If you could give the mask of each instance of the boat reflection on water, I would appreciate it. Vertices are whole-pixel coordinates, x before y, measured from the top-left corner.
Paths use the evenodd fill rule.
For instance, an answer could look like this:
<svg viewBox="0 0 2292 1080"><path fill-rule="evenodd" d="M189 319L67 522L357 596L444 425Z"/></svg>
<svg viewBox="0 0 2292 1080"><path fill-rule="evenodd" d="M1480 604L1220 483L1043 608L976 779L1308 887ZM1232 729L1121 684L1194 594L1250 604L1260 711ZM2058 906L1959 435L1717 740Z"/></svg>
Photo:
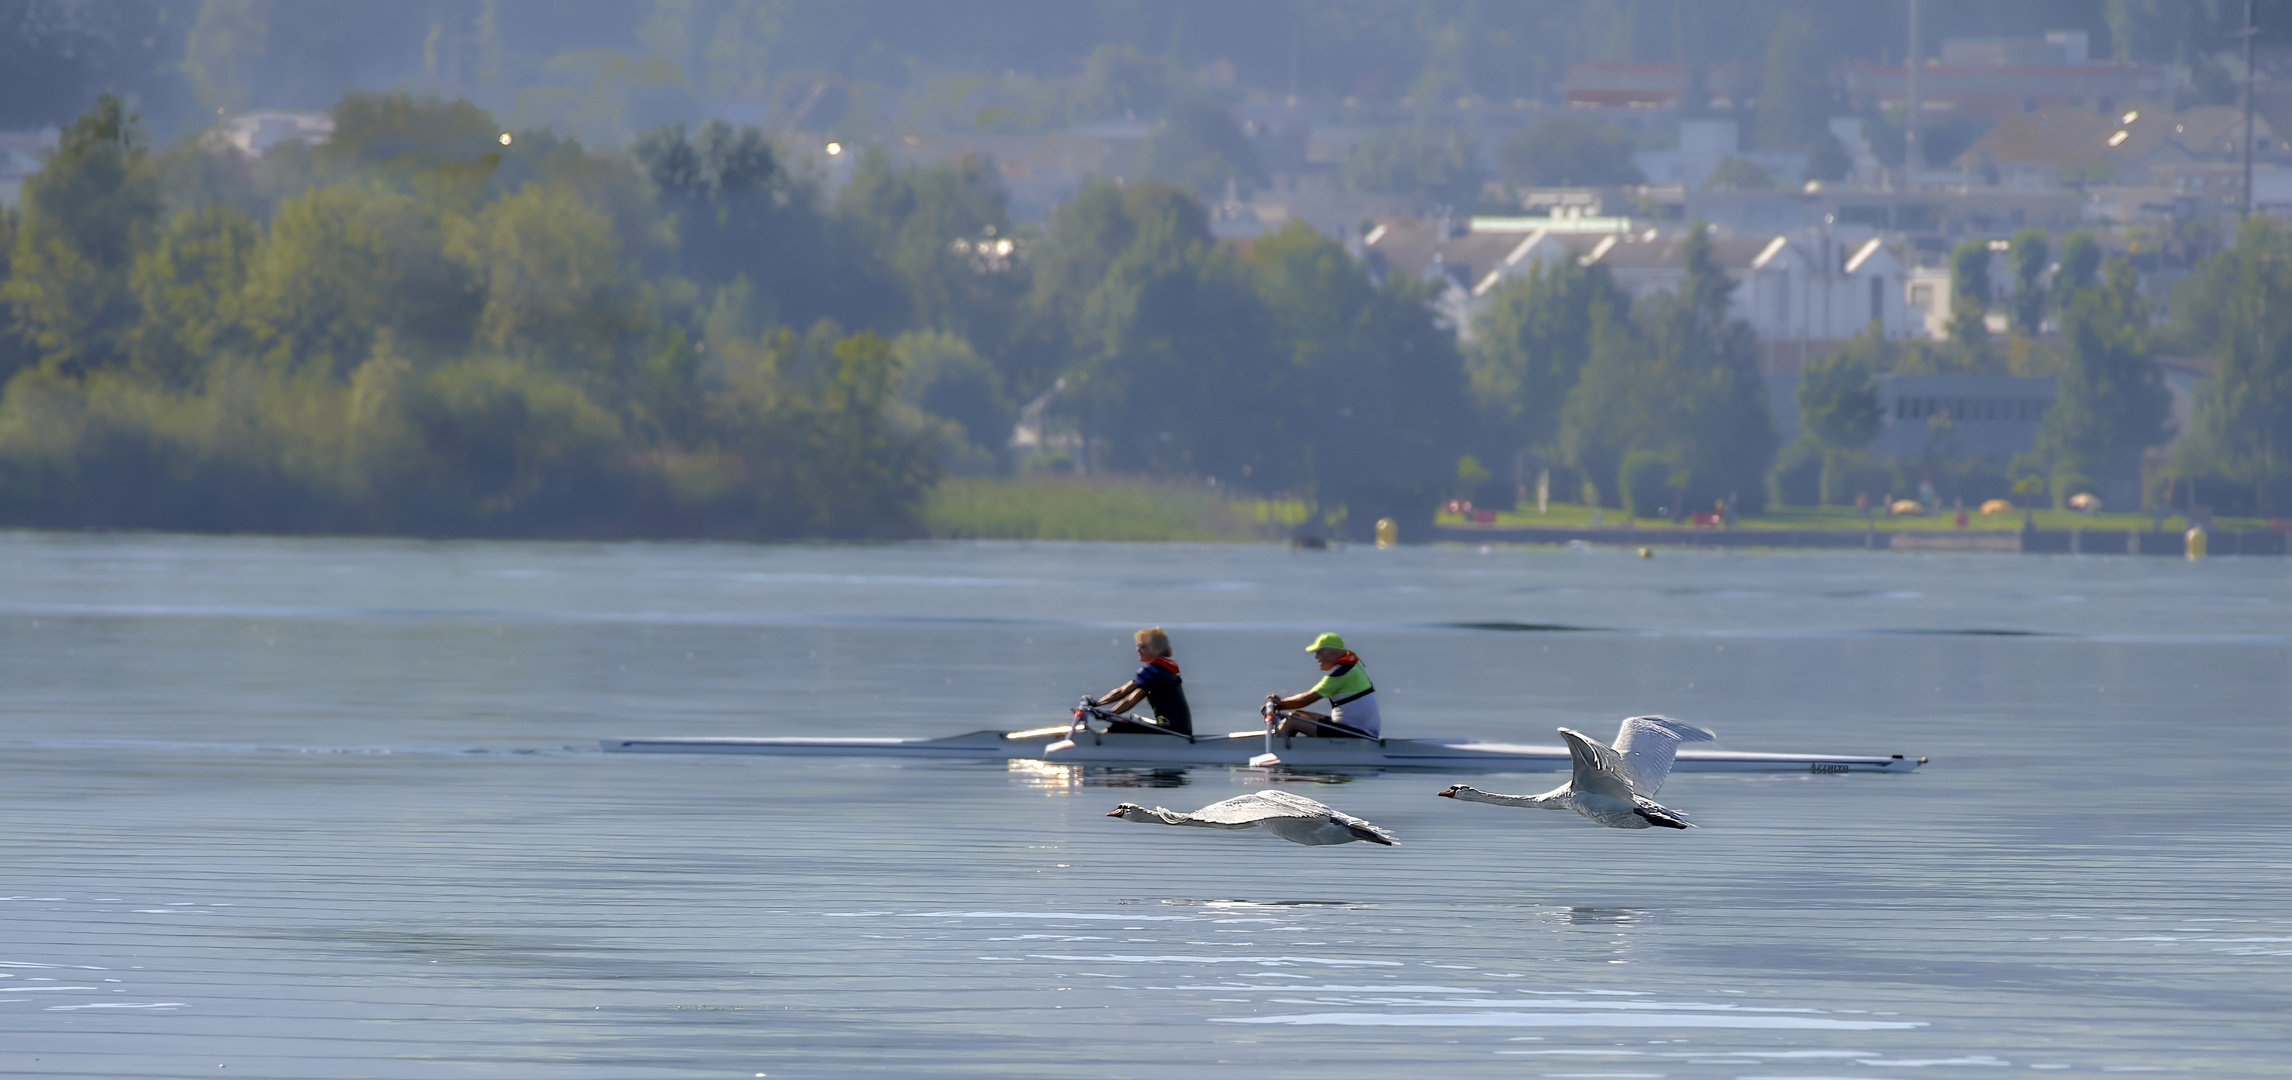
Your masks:
<svg viewBox="0 0 2292 1080"><path fill-rule="evenodd" d="M1650 912L1635 909L1574 906L1567 909L1561 913L1564 920L1572 926L1628 926L1648 921Z"/></svg>
<svg viewBox="0 0 2292 1080"><path fill-rule="evenodd" d="M1131 767L1067 764L1034 759L1011 759L1006 770L1026 787L1042 790L1072 790L1084 788L1174 788L1188 786L1193 769L1185 767ZM1346 784L1388 770L1371 768L1339 769L1302 769L1276 766L1252 770L1266 783Z"/></svg>
<svg viewBox="0 0 2292 1080"><path fill-rule="evenodd" d="M1559 912L1560 919L1567 931L1605 937L1606 962L1612 964L1632 964L1641 943L1637 933L1653 925L1656 921L1655 912L1637 909L1573 906Z"/></svg>
<svg viewBox="0 0 2292 1080"><path fill-rule="evenodd" d="M1189 784L1189 769L1097 766L1053 763L1035 759L1013 759L1008 762L1007 772L1027 787L1040 790L1059 791L1101 787L1110 788L1176 788Z"/></svg>

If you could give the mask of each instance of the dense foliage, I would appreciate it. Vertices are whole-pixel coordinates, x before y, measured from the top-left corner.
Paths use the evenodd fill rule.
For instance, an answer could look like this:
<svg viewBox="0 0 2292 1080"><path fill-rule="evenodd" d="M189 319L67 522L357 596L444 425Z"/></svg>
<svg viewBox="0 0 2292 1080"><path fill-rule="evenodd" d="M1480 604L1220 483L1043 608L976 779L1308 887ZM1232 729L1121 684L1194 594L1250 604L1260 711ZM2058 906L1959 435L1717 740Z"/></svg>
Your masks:
<svg viewBox="0 0 2292 1080"><path fill-rule="evenodd" d="M1837 353L1811 361L1804 368L1794 392L1801 432L1778 462L1778 480L1811 466L1817 483L1811 500L1816 506L1844 502L1847 477L1879 434L1883 418L1874 372L1883 351L1883 340L1874 332L1864 332Z"/></svg>
<svg viewBox="0 0 2292 1080"><path fill-rule="evenodd" d="M886 415L899 377L890 342L825 321L856 288L831 271L826 297L791 296L785 306L822 320L802 336L744 311L751 287L706 245L674 242L693 192L541 135L502 144L490 119L469 106L353 97L338 112L340 137L320 149L257 164L205 144L152 154L123 104L108 96L64 133L59 150L27 184L4 287L21 351L0 407L0 503L9 521L47 524L508 534L692 535L893 534L906 532L935 465L925 441ZM685 155L700 162L722 222L767 242L825 227L800 208L806 196L757 143L709 129ZM682 273L647 274L647 262Z"/></svg>
<svg viewBox="0 0 2292 1080"><path fill-rule="evenodd" d="M865 153L832 199L753 128L654 129L625 154L599 154L546 132L508 133L468 103L356 95L336 107L337 135L317 148L291 142L255 159L205 139L154 152L128 108L109 96L76 122L25 190L21 216L4 218L0 514L17 523L519 535L905 535L938 472L1000 473L1021 463L1005 447L1026 403L1034 467L1183 478L1306 497L1324 516L1363 530L1380 515L1425 520L1464 444L1464 365L1419 281L1378 281L1340 245L1298 224L1245 246L1214 242L1196 184L1093 182L1039 228L1013 226L990 162L905 170Z"/></svg>
<svg viewBox="0 0 2292 1080"><path fill-rule="evenodd" d="M2143 452L2169 437L2170 400L2148 344L2148 303L2138 294L2133 268L2125 259L2109 259L2102 282L2071 291L2060 313L2063 365L2056 377L2056 396L2042 424L2030 458L2041 465L2057 510L2073 492L2104 485L2110 477L2138 478Z"/></svg>
<svg viewBox="0 0 2292 1080"><path fill-rule="evenodd" d="M1713 260L1706 228L1692 226L1682 246L1685 274L1679 288L1632 300L1599 269L1562 264L1510 279L1473 325L1472 383L1499 460L1535 458L1564 466L1592 501L1648 513L1710 507L1719 499L1750 509L1763 504L1775 440L1750 326L1728 312L1734 286Z"/></svg>
<svg viewBox="0 0 2292 1080"><path fill-rule="evenodd" d="M2203 262L2175 291L2171 332L2182 348L2211 355L2218 364L2211 377L2200 384L2189 434L2179 447L2178 478L2199 484L2202 499L2228 511L2281 516L2292 506L2292 230L2265 217L2247 220L2231 248Z"/></svg>

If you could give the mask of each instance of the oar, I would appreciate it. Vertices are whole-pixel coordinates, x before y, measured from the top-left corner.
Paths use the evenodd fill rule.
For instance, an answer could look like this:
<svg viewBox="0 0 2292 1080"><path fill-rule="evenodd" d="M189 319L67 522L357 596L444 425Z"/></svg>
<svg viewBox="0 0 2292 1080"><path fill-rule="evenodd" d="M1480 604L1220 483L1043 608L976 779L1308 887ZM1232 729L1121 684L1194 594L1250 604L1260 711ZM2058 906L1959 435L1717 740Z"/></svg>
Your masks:
<svg viewBox="0 0 2292 1080"><path fill-rule="evenodd" d="M1249 767L1263 767L1281 764L1280 759L1271 751L1271 740L1275 727L1275 718L1295 715L1294 711L1273 709L1270 702L1260 710L1265 718L1267 752L1253 757L1249 760ZM1377 742L1382 746L1382 739L1361 730L1331 719L1316 719L1312 721L1318 729L1331 729L1360 738Z"/></svg>
<svg viewBox="0 0 2292 1080"><path fill-rule="evenodd" d="M1088 704L1086 699L1074 709L1075 723L1069 730L1069 737L1045 746L1044 753L1053 753L1077 745L1073 736L1077 729L1084 727L1085 715L1113 722L1127 722L1154 732L1184 739L1191 744L1196 740L1194 736L1129 715L1108 713L1102 708Z"/></svg>
<svg viewBox="0 0 2292 1080"><path fill-rule="evenodd" d="M1265 727L1264 740L1266 752L1251 757L1248 762L1248 767L1261 768L1280 764L1280 759L1272 750L1271 741L1276 724L1275 718L1278 712L1274 707L1271 697L1261 707L1261 714Z"/></svg>
<svg viewBox="0 0 2292 1080"><path fill-rule="evenodd" d="M1067 736L1046 746L1044 752L1049 753L1073 747L1076 743L1074 736L1078 731L1084 728L1084 718L1087 711L1096 711L1095 706L1090 698L1086 697L1079 701L1072 713L1072 721L1067 730Z"/></svg>
<svg viewBox="0 0 2292 1080"><path fill-rule="evenodd" d="M1321 719L1313 721L1318 728L1334 729L1359 738L1375 741L1382 743L1381 738L1332 719Z"/></svg>

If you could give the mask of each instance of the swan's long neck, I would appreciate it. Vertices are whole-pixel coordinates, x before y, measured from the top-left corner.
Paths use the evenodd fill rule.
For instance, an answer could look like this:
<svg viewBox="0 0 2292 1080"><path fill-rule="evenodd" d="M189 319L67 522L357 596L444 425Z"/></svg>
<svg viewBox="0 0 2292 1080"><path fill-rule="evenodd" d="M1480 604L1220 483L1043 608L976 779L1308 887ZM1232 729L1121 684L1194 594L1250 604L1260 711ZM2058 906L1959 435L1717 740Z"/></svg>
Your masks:
<svg viewBox="0 0 2292 1080"><path fill-rule="evenodd" d="M1562 801L1567 792L1566 788L1538 795L1510 795L1486 792L1468 788L1457 791L1453 797L1459 800L1501 805L1553 809L1568 809Z"/></svg>

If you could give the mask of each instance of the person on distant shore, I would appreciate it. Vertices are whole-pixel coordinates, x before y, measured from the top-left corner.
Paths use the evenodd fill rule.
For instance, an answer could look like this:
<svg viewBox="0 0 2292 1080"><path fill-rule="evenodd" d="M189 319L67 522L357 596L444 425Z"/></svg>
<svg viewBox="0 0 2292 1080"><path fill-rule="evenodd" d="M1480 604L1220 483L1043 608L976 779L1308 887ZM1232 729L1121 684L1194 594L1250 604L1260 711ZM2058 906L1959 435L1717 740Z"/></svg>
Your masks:
<svg viewBox="0 0 2292 1080"><path fill-rule="evenodd" d="M1290 713L1276 729L1275 734L1332 737L1381 737L1381 720L1374 687L1358 656L1347 648L1343 638L1335 633L1320 634L1308 648L1326 675L1310 689L1286 697L1270 693L1266 698L1276 710ZM1319 699L1327 699L1332 705L1331 715L1297 711Z"/></svg>
<svg viewBox="0 0 2292 1080"><path fill-rule="evenodd" d="M1183 690L1179 667L1172 657L1172 649L1168 636L1161 627L1138 630L1134 636L1138 658L1142 665L1131 679L1091 701L1096 706L1117 713L1130 709L1143 700L1152 708L1161 728L1188 735L1192 734L1191 712ZM1126 721L1114 721L1109 733L1150 733L1144 726Z"/></svg>

